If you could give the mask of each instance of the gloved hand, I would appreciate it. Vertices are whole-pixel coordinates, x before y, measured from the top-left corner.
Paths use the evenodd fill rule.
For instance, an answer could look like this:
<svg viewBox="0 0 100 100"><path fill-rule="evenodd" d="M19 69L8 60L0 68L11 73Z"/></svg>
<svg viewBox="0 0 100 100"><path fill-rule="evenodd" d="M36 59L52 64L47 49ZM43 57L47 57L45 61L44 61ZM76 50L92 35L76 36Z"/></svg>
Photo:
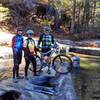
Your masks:
<svg viewBox="0 0 100 100"><path fill-rule="evenodd" d="M38 46L36 49L37 49L37 51L41 52L42 50L42 48Z"/></svg>
<svg viewBox="0 0 100 100"><path fill-rule="evenodd" d="M27 61L29 58L28 56L24 56Z"/></svg>
<svg viewBox="0 0 100 100"><path fill-rule="evenodd" d="M39 48L39 52L43 51L41 50L43 49Z"/></svg>

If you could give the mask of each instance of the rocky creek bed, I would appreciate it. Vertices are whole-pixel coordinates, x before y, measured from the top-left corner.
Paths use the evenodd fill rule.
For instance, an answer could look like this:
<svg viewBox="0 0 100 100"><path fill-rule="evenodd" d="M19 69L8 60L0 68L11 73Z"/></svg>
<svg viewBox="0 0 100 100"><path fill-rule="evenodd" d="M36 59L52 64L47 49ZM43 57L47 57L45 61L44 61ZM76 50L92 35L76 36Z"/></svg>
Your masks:
<svg viewBox="0 0 100 100"><path fill-rule="evenodd" d="M2 63L0 65L1 70L0 71L0 100L11 100L10 98L16 97L14 98L19 98L19 100L77 100L77 98L76 94L72 80L71 74L70 73L66 75L55 74L57 75L53 76L55 75L50 75L42 74L39 76L32 76L28 79L30 80L25 80L24 77L24 67L23 63L20 67L20 79L17 80L19 80L18 83L14 83L12 77L12 67L10 66L13 66L12 59L8 59L6 60L2 58L1 61ZM1 66L2 64L2 68ZM3 98L5 99L2 99Z"/></svg>
<svg viewBox="0 0 100 100"><path fill-rule="evenodd" d="M44 78L47 79L43 82L49 81L50 82L49 84L45 83L45 88L42 87L42 88L36 85L37 83L33 81L36 79L36 77L31 77L28 81L23 79L23 75L24 73L23 68L20 68L20 74L21 78L18 83L13 83L13 81L11 77L12 75L12 68L7 68L3 70L1 70L0 75L0 94L2 94L9 91L13 90L13 94L15 90L16 91L18 92L17 95L21 94L21 100L67 100L66 98L68 98L68 95L71 95L73 94L75 96L74 99L71 98L69 99L68 100L100 100L100 68L99 68L95 70L93 69L89 70L85 69L81 69L80 73L79 75L71 74L72 77L69 77L66 75L58 75L55 77L48 77L42 76L42 79ZM39 91L35 91L36 88L40 89ZM41 76L37 76L37 79L40 78ZM41 89L45 91L39 92ZM28 99L31 97L33 99ZM68 80L72 80L73 81L68 81ZM71 91L71 93L69 92L67 91ZM11 59L10 64L12 61ZM28 95L27 96L27 97L24 96ZM68 75L70 76L70 74ZM2 100L1 98L0 100ZM77 99L76 98L77 96Z"/></svg>

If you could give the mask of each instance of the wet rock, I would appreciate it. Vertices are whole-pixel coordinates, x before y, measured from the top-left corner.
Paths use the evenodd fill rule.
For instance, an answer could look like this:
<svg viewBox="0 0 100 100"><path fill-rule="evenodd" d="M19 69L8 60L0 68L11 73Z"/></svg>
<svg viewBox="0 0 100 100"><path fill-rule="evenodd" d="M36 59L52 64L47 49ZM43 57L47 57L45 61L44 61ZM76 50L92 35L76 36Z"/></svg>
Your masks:
<svg viewBox="0 0 100 100"><path fill-rule="evenodd" d="M5 93L9 92L10 91L16 91L22 94L20 95L19 100L50 100L48 99L55 100L77 100L76 98L76 94L72 83L71 74L66 74L68 75L57 75L56 77L46 76L35 76L32 78L28 80L20 79L19 78L18 83L14 83L12 79L10 78L6 80L1 81L0 84L0 96L1 96Z"/></svg>
<svg viewBox="0 0 100 100"><path fill-rule="evenodd" d="M36 92L32 91L34 92L26 91L24 92L23 93L20 97L19 100L48 100L48 95L47 95L40 93Z"/></svg>
<svg viewBox="0 0 100 100"><path fill-rule="evenodd" d="M29 81L33 84L42 86L46 85L44 86L50 86L50 82L48 81L50 81L52 77L48 76L35 76Z"/></svg>
<svg viewBox="0 0 100 100"><path fill-rule="evenodd" d="M11 79L7 79L9 80L3 80L0 84L0 91L3 90L4 90L0 95L3 96L3 94L8 92L9 91L13 91L11 90L16 91L17 91L22 94L21 95L19 98L21 98L18 100L48 100L48 95L44 94L41 92L43 90L39 91L34 91L38 88L41 88L33 84L28 81L23 79L24 80L19 80L18 83L13 83L13 80Z"/></svg>
<svg viewBox="0 0 100 100"><path fill-rule="evenodd" d="M75 89L74 89L71 77L71 74L70 73L66 75L62 75L58 76L57 80L55 80L59 82L57 82L58 84L57 86L56 84L55 92L56 90L55 94L56 95L52 97L52 100L77 100Z"/></svg>

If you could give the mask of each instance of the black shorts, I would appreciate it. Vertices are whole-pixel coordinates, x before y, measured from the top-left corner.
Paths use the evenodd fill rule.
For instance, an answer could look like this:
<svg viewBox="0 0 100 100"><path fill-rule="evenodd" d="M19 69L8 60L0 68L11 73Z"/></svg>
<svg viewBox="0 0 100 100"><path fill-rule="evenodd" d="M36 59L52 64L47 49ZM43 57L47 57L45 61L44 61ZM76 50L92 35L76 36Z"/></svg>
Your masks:
<svg viewBox="0 0 100 100"><path fill-rule="evenodd" d="M52 48L46 48L44 49L43 47L42 52L43 53L47 53L48 54L43 55L46 56L48 56L48 58L51 54L52 53L48 51L52 50L50 49ZM49 53L48 53L46 52L49 52Z"/></svg>

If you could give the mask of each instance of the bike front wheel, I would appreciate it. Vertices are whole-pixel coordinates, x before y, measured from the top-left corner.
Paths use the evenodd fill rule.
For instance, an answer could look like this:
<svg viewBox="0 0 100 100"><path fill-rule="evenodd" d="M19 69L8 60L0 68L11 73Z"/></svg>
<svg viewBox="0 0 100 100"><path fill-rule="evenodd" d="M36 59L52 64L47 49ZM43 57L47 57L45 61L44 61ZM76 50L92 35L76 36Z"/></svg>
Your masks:
<svg viewBox="0 0 100 100"><path fill-rule="evenodd" d="M65 55L58 55L53 59L53 63L54 69L57 73L64 74L66 74L70 72L71 72L73 66L72 65L72 61L70 57Z"/></svg>

